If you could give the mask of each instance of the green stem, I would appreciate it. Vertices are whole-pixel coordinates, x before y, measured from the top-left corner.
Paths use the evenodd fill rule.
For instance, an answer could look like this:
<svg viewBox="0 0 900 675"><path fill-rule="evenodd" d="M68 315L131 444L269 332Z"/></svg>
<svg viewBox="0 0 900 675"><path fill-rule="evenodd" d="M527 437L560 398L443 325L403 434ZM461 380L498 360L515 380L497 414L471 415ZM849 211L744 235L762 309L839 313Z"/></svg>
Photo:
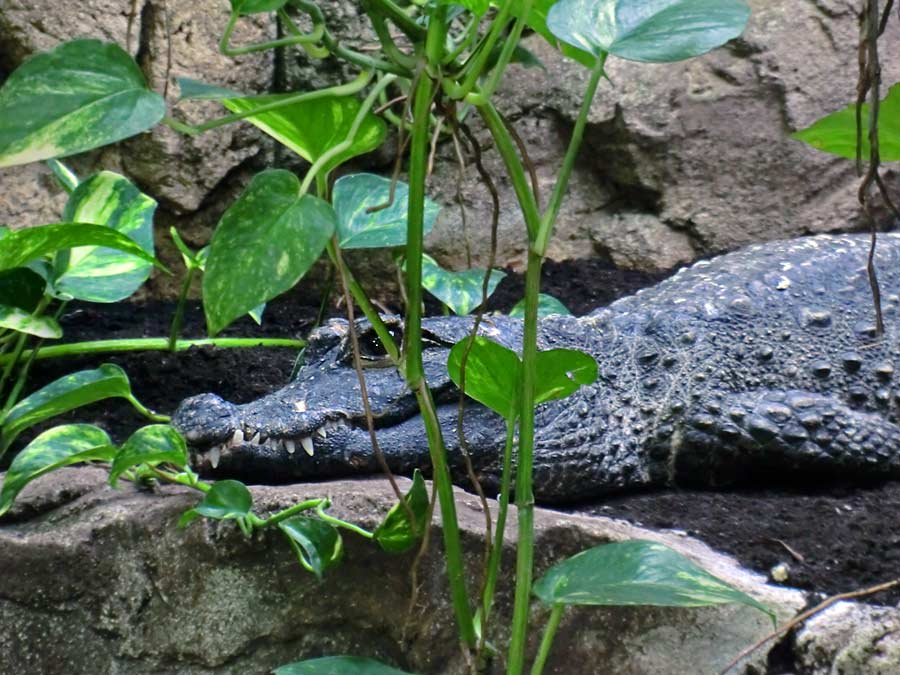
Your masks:
<svg viewBox="0 0 900 675"><path fill-rule="evenodd" d="M314 44L320 41L324 33L325 24L314 24L312 31L308 34L300 33L294 33L289 37L253 44L241 47L231 47L229 43L233 32L240 17L236 12L232 12L225 30L219 43L219 51L226 56L238 56L251 53L295 45Z"/></svg>
<svg viewBox="0 0 900 675"><path fill-rule="evenodd" d="M541 219L537 204L531 189L528 177L517 152L517 147L501 117L491 102L488 101L476 107L486 124L494 140L498 151L501 155L511 181L524 218L530 241L535 241L540 231Z"/></svg>
<svg viewBox="0 0 900 675"><path fill-rule="evenodd" d="M507 421L506 440L503 457L498 513L496 522L494 543L489 558L487 575L483 595L482 639L486 639L487 627L494 598L496 584L499 573L505 536L505 527L510 499L512 468L512 452L514 443L515 421Z"/></svg>
<svg viewBox="0 0 900 675"><path fill-rule="evenodd" d="M316 507L317 514L321 520L340 528L346 529L368 539L374 539L374 533L368 531L361 527L349 522L341 520L326 513L324 509L327 508L327 505L321 504Z"/></svg>
<svg viewBox="0 0 900 675"><path fill-rule="evenodd" d="M189 125L167 116L162 122L179 132L194 135L256 115L260 113L278 109L290 105L326 97L337 96L350 96L360 91L371 81L373 74L373 70L364 71L355 79L348 83L310 92L304 92L282 98L276 101L263 104L250 110L238 113L234 113L197 125ZM255 97L246 97L251 101Z"/></svg>
<svg viewBox="0 0 900 675"><path fill-rule="evenodd" d="M427 33L427 29L418 23L412 18L398 5L391 0L372 0L373 9L379 14L389 19L393 23L414 42L419 42L426 38Z"/></svg>
<svg viewBox="0 0 900 675"><path fill-rule="evenodd" d="M132 394L129 394L126 398L138 412L152 421L160 423L168 423L172 420L170 416L158 414L145 406Z"/></svg>
<svg viewBox="0 0 900 675"><path fill-rule="evenodd" d="M170 351L169 338L137 338L90 341L55 345L42 348L35 360L66 357L87 354L110 353L136 351ZM262 346L267 347L302 348L306 344L303 340L276 338L213 338L203 339L177 340L174 351L184 351L192 347L211 346L222 348L241 348ZM15 362L19 357L28 358L32 355L30 349L18 354L0 356L0 364L9 367L10 362Z"/></svg>
<svg viewBox="0 0 900 675"><path fill-rule="evenodd" d="M318 505L329 500L323 498L319 498L304 501L277 513L262 521L261 527L268 527L273 526L304 511L310 510L320 506Z"/></svg>
<svg viewBox="0 0 900 675"><path fill-rule="evenodd" d="M479 46L476 53L472 56L464 68L465 78L462 83L457 84L446 79L443 84L444 89L450 97L458 100L464 98L472 91L483 71L493 49L502 34L515 0L505 0L493 20L488 34Z"/></svg>
<svg viewBox="0 0 900 675"><path fill-rule="evenodd" d="M604 74L604 66L607 54L605 52L598 58L596 68L592 71L579 113L549 202L541 220L541 225L534 247L540 254L544 255L557 218L582 141L592 102L599 83Z"/></svg>
<svg viewBox="0 0 900 675"><path fill-rule="evenodd" d="M169 351L175 352L179 334L182 327L187 297L194 276L197 268L189 262L184 281L181 288L175 311L170 328L169 343Z"/></svg>
<svg viewBox="0 0 900 675"><path fill-rule="evenodd" d="M526 24L525 18L529 16L533 0L523 0L518 11L518 16L509 35L504 40L502 49L497 61L492 68L487 80L479 92L471 95L466 91L467 101L473 104L480 104L486 102L490 99L499 83L500 79L509 63L521 37L522 32Z"/></svg>
<svg viewBox="0 0 900 675"><path fill-rule="evenodd" d="M532 490L533 455L534 445L534 386L536 374L537 344L537 316L542 257L533 250L529 250L526 276L522 363L521 402L515 493L518 518L518 539L516 569L516 584L512 628L508 661L508 675L519 675L523 672L529 613L533 569L534 535L533 529L534 501Z"/></svg>
<svg viewBox="0 0 900 675"><path fill-rule="evenodd" d="M556 604L552 608L536 658L531 671L531 675L541 675L552 645L554 638L562 617L565 606L561 604Z"/></svg>
<svg viewBox="0 0 900 675"><path fill-rule="evenodd" d="M27 352L24 350L28 335L24 333L20 333L15 341L15 345L11 354L6 354L0 357L0 364L5 364L2 375L0 375L0 395L3 392L15 366L19 362L21 358L30 358L30 350ZM0 420L4 417L10 406L4 406L0 411Z"/></svg>
<svg viewBox="0 0 900 675"><path fill-rule="evenodd" d="M406 284L407 304L404 344L406 351L404 358L407 382L416 396L426 430L432 467L440 505L445 552L452 603L463 643L470 648L476 646L476 634L466 586L466 574L462 556L459 528L445 448L433 400L424 377L421 342L423 233L428 146L430 138L428 123L435 87L431 78L424 73L418 78L413 101L413 125L409 155L408 221L406 254L407 266ZM440 26L434 23L429 26L429 42L432 52L436 50L431 28ZM441 56L439 50L431 56Z"/></svg>

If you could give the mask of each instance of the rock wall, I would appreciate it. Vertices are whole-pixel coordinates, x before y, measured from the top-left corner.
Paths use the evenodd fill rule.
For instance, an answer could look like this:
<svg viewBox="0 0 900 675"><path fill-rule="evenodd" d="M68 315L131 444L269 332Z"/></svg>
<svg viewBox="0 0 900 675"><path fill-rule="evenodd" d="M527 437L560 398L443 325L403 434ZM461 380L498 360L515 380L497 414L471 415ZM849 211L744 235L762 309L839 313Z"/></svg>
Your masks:
<svg viewBox="0 0 900 675"><path fill-rule="evenodd" d="M345 534L346 559L320 582L301 569L279 533L263 533L247 541L233 523L195 522L183 531L174 527L180 513L197 503L198 494L167 487L154 494L125 485L119 490L109 489L99 468L64 468L29 485L0 526L0 672L21 675L88 673L203 675L234 673L261 675L286 662L326 655L349 654L374 657L413 672L453 675L467 672L459 656L437 525L418 571L418 600L410 610L412 553L392 556L355 534ZM709 608L599 607L567 610L545 672L558 674L691 675L719 672L739 651L772 630L768 616L745 606L723 605ZM676 534L654 533L604 518L589 518L536 509L536 570L539 574L553 562L598 543L629 538L653 539L668 544L775 610L783 622L805 603L801 592L770 586L695 540ZM372 529L395 500L385 479L274 487L253 487L254 502L262 514L326 493L334 500L333 515ZM476 497L457 491L467 578L474 580L480 576L484 520ZM503 652L511 608L514 549L506 549L495 612L499 635L491 637ZM746 672L762 672L766 649L756 652ZM533 621L542 625L549 614L536 606ZM528 651L535 653L541 631L533 630ZM505 673L504 664L496 663L489 673ZM405 491L410 481L398 478Z"/></svg>
<svg viewBox="0 0 900 675"><path fill-rule="evenodd" d="M750 242L859 227L859 212L855 199L856 179L850 162L826 156L788 138L789 134L853 99L856 75L857 0L750 0L752 15L746 34L726 47L689 62L648 66L611 59L608 67L611 83L603 85L592 107L585 142L549 254L557 259L605 254L620 266L658 271ZM215 49L228 14L225 0L174 3L163 0L89 0L70 7L48 0L0 0L0 78L32 53L69 38L88 36L116 40L136 55L154 87L176 100L175 76L187 76L249 92L288 88L307 89L348 77L349 71L332 63L311 62L301 53L251 55L234 60L219 55ZM238 124L188 139L163 128L73 161L82 174L103 166L123 171L160 202L159 232L176 224L193 244L205 243L217 219L255 170L274 162L302 170L302 163L282 151L277 152L248 125ZM584 69L562 58L535 35L525 41L546 69L511 66L498 95L499 105L527 143L545 196L552 186L588 75ZM17 227L54 221L64 200L41 165L0 170L0 222ZM428 243L431 251L448 266L464 266L467 254L460 237L462 220L456 200L457 169L449 143L440 149L431 193L446 206ZM496 153L488 149L485 163L498 179L503 207L500 219L500 264L521 265L525 249L523 226ZM476 264L486 261L490 201L472 168L464 179L468 247ZM336 34L356 40L372 39L357 3L332 0L325 8ZM276 35L275 21L264 16L241 22L234 41L244 43ZM884 82L900 81L896 20L883 42ZM176 115L195 121L216 113L215 104L193 103L176 107ZM369 170L389 171L389 149L368 159ZM478 137L489 140L474 116L469 120ZM897 173L888 171L888 184L897 185Z"/></svg>

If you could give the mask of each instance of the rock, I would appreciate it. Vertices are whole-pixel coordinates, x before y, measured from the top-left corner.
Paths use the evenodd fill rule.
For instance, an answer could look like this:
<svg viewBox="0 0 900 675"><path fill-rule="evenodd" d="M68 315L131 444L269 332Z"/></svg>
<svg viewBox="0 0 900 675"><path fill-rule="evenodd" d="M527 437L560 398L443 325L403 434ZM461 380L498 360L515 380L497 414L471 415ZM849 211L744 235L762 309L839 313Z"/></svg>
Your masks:
<svg viewBox="0 0 900 675"><path fill-rule="evenodd" d="M722 49L687 62L650 65L611 59L607 68L613 84L603 83L590 111L584 142L548 253L554 259L606 256L619 264L642 270L661 270L751 242L860 227L856 177L851 162L825 155L789 138L790 134L855 98L857 21L855 0L804 0L793 3L750 0L752 15L745 34ZM124 2L89 0L71 8L46 0L30 3L10 0L0 5L0 78L30 54L75 36L94 36L129 45L157 90L168 88L170 102L175 100L174 77L189 76L244 91L307 90L350 80L357 70L331 60L313 61L301 49L276 59L270 51L232 60L217 53L216 45L227 18L226 5L212 0L178 3L155 0ZM248 124L237 124L189 139L163 127L82 160L92 167L122 168L160 203L159 222L163 229L175 222L192 242L204 244L213 224L256 169L273 161L302 173L307 165L289 151L274 149ZM566 60L534 34L524 41L547 70L511 66L496 96L497 105L514 124L527 145L545 203L557 173L588 77L586 69ZM439 146L431 192L445 207L427 245L446 267L483 266L488 261L491 202L480 177L471 165L462 181L468 211L465 228L456 200L457 165L451 142ZM5 194L0 200L0 222L20 226L53 221L63 200L55 187L47 200L45 172L39 168L12 168L0 172ZM474 111L466 119L485 150L485 165L495 178L500 199L497 266L523 267L526 247L523 222L501 163ZM357 2L331 0L322 4L333 35L358 45L377 42ZM276 36L275 18L264 14L240 21L234 42L244 44ZM380 259L361 258L357 275L374 287L391 279ZM353 168L390 173L393 150L389 146L353 164ZM194 122L218 113L216 104L192 102L178 106L176 115ZM900 81L900 63L883 58L883 82ZM900 29L891 21L883 44L896 43ZM167 294L178 284L158 283L152 291Z"/></svg>
<svg viewBox="0 0 900 675"><path fill-rule="evenodd" d="M59 672L174 673L180 674L261 673L286 662L328 654L365 654L420 673L463 673L443 566L439 529L433 527L431 545L419 569L417 604L409 611L412 553L392 557L357 535L345 533L346 559L321 582L302 570L278 532L267 532L246 540L233 523L195 522L182 531L174 526L180 514L197 502L197 494L169 486L152 493L125 486L115 491L104 485L105 471L84 466L54 472L27 487L0 525L0 642L5 671L22 675ZM689 674L716 672L743 648L771 630L769 618L752 608L731 605L700 609L639 607L568 610L545 672L575 675L601 672ZM763 579L686 536L649 532L618 521L536 510L537 574L559 559L597 543L640 537L665 542L776 610L783 621L804 604L799 592L765 585ZM286 486L252 488L256 509L267 513L313 496L331 495L333 515L372 529L394 500L383 479ZM458 490L457 494L468 579L480 578L483 523L478 499ZM507 547L497 603L498 627L507 625L511 608L512 546ZM547 611L535 607L535 623L546 621ZM509 635L501 628L496 642L502 649ZM541 631L534 630L528 648L535 650ZM761 668L765 654L760 652L753 662ZM408 489L409 481L400 478L401 489Z"/></svg>
<svg viewBox="0 0 900 675"><path fill-rule="evenodd" d="M900 608L873 606L849 602L839 602L807 621L797 634L794 651L798 670L805 675L893 675L900 672Z"/></svg>

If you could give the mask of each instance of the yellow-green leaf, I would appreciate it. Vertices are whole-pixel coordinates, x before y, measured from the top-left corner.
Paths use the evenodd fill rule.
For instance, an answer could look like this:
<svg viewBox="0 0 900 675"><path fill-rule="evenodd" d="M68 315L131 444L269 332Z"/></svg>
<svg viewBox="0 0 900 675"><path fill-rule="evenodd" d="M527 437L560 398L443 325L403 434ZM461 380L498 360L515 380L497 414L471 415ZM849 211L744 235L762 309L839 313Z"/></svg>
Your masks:
<svg viewBox="0 0 900 675"><path fill-rule="evenodd" d="M166 107L163 97L149 89L143 74L132 58L117 45L93 40L75 40L60 45L53 50L32 56L10 75L0 90L0 167L22 164L50 158L67 156L112 143L148 130L165 117Z"/></svg>
<svg viewBox="0 0 900 675"><path fill-rule="evenodd" d="M128 237L149 255L154 254L153 229L153 217L157 204L124 177L112 172L104 171L80 183L71 195L64 211L64 219L71 222L87 223L105 226ZM113 248L86 245L57 253L53 284L56 294L93 302L117 302L133 294L149 276L152 265L147 261Z"/></svg>

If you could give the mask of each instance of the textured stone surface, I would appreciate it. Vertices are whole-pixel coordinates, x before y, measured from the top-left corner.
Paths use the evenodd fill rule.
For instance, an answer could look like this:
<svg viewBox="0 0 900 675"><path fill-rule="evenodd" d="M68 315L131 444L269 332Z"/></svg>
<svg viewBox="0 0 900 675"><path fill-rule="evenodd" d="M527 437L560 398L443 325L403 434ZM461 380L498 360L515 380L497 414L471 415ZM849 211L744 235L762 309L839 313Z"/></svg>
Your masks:
<svg viewBox="0 0 900 675"><path fill-rule="evenodd" d="M892 675L900 672L900 608L871 606L848 602L840 602L809 620L797 634L795 648L797 667L803 675Z"/></svg>
<svg viewBox="0 0 900 675"><path fill-rule="evenodd" d="M299 568L286 544L272 532L246 541L233 524L194 523L184 531L174 528L175 520L198 499L180 489L162 488L158 494L106 487L101 469L77 467L46 476L27 488L0 527L0 671L24 675L62 672L171 673L264 673L276 665L305 657L343 653L370 655L421 673L462 673L440 555L440 533L434 528L431 547L419 570L418 604L409 612L411 554L391 557L357 536L346 534L346 560L320 583ZM567 612L545 673L691 674L716 672L745 646L771 630L768 617L747 607L723 606L708 609L632 608L595 608ZM640 537L664 541L777 610L783 621L804 603L799 592L771 587L696 541L676 534L652 533L611 520L568 515L537 509L537 573L558 559L603 541ZM371 528L393 499L384 480L252 488L259 510L274 510L312 496L333 496L333 514ZM469 579L479 577L483 519L477 499L460 491L458 500ZM509 618L512 549L506 552L497 610L500 626ZM535 610L535 621L544 622L547 612ZM533 650L539 637L537 630L530 639Z"/></svg>
<svg viewBox="0 0 900 675"><path fill-rule="evenodd" d="M746 34L724 48L692 61L658 66L611 60L608 68L614 87L604 83L591 110L585 141L549 253L556 259L604 254L619 264L644 269L662 269L749 242L857 227L856 178L849 162L822 155L788 138L789 134L852 100L855 91L856 0L750 0L752 15ZM134 6L130 45L155 88L162 90L168 81L170 101L175 97L174 76L189 76L246 91L262 91L272 87L307 90L352 78L354 70L329 61L313 61L301 51L277 60L270 52L231 60L216 53L216 43L228 15L225 1L92 0L69 7L49 1L0 0L0 78L32 53L76 36L93 36L128 44L128 22ZM88 165L123 169L161 204L160 225L178 224L194 242L203 243L217 217L258 166L273 160L302 172L304 164L288 151L269 152L267 143L246 125L235 125L189 139L162 128L90 157ZM546 66L546 71L511 66L498 94L498 103L529 146L545 200L553 183L587 78L586 70L561 58L537 36L525 40ZM463 182L468 216L465 230L468 247L461 240L462 220L456 202L456 168L452 147L447 142L439 149L432 194L446 205L428 244L440 261L454 267L487 262L491 202L472 166ZM62 201L54 187L48 200L42 168L14 168L0 171L5 193L0 198L0 221L16 226L52 221ZM525 243L521 219L496 153L486 147L485 163L497 179L501 202L498 264L523 264ZM357 3L336 0L322 5L334 35L366 45L375 40ZM244 44L276 35L272 20L263 16L240 22L234 42ZM900 80L895 21L882 44L885 83ZM177 115L195 121L216 112L213 103L179 105ZM356 165L388 173L390 148ZM360 260L361 277L379 277L379 266ZM485 146L489 141L474 114L468 120ZM888 183L896 185L896 174L888 172Z"/></svg>

